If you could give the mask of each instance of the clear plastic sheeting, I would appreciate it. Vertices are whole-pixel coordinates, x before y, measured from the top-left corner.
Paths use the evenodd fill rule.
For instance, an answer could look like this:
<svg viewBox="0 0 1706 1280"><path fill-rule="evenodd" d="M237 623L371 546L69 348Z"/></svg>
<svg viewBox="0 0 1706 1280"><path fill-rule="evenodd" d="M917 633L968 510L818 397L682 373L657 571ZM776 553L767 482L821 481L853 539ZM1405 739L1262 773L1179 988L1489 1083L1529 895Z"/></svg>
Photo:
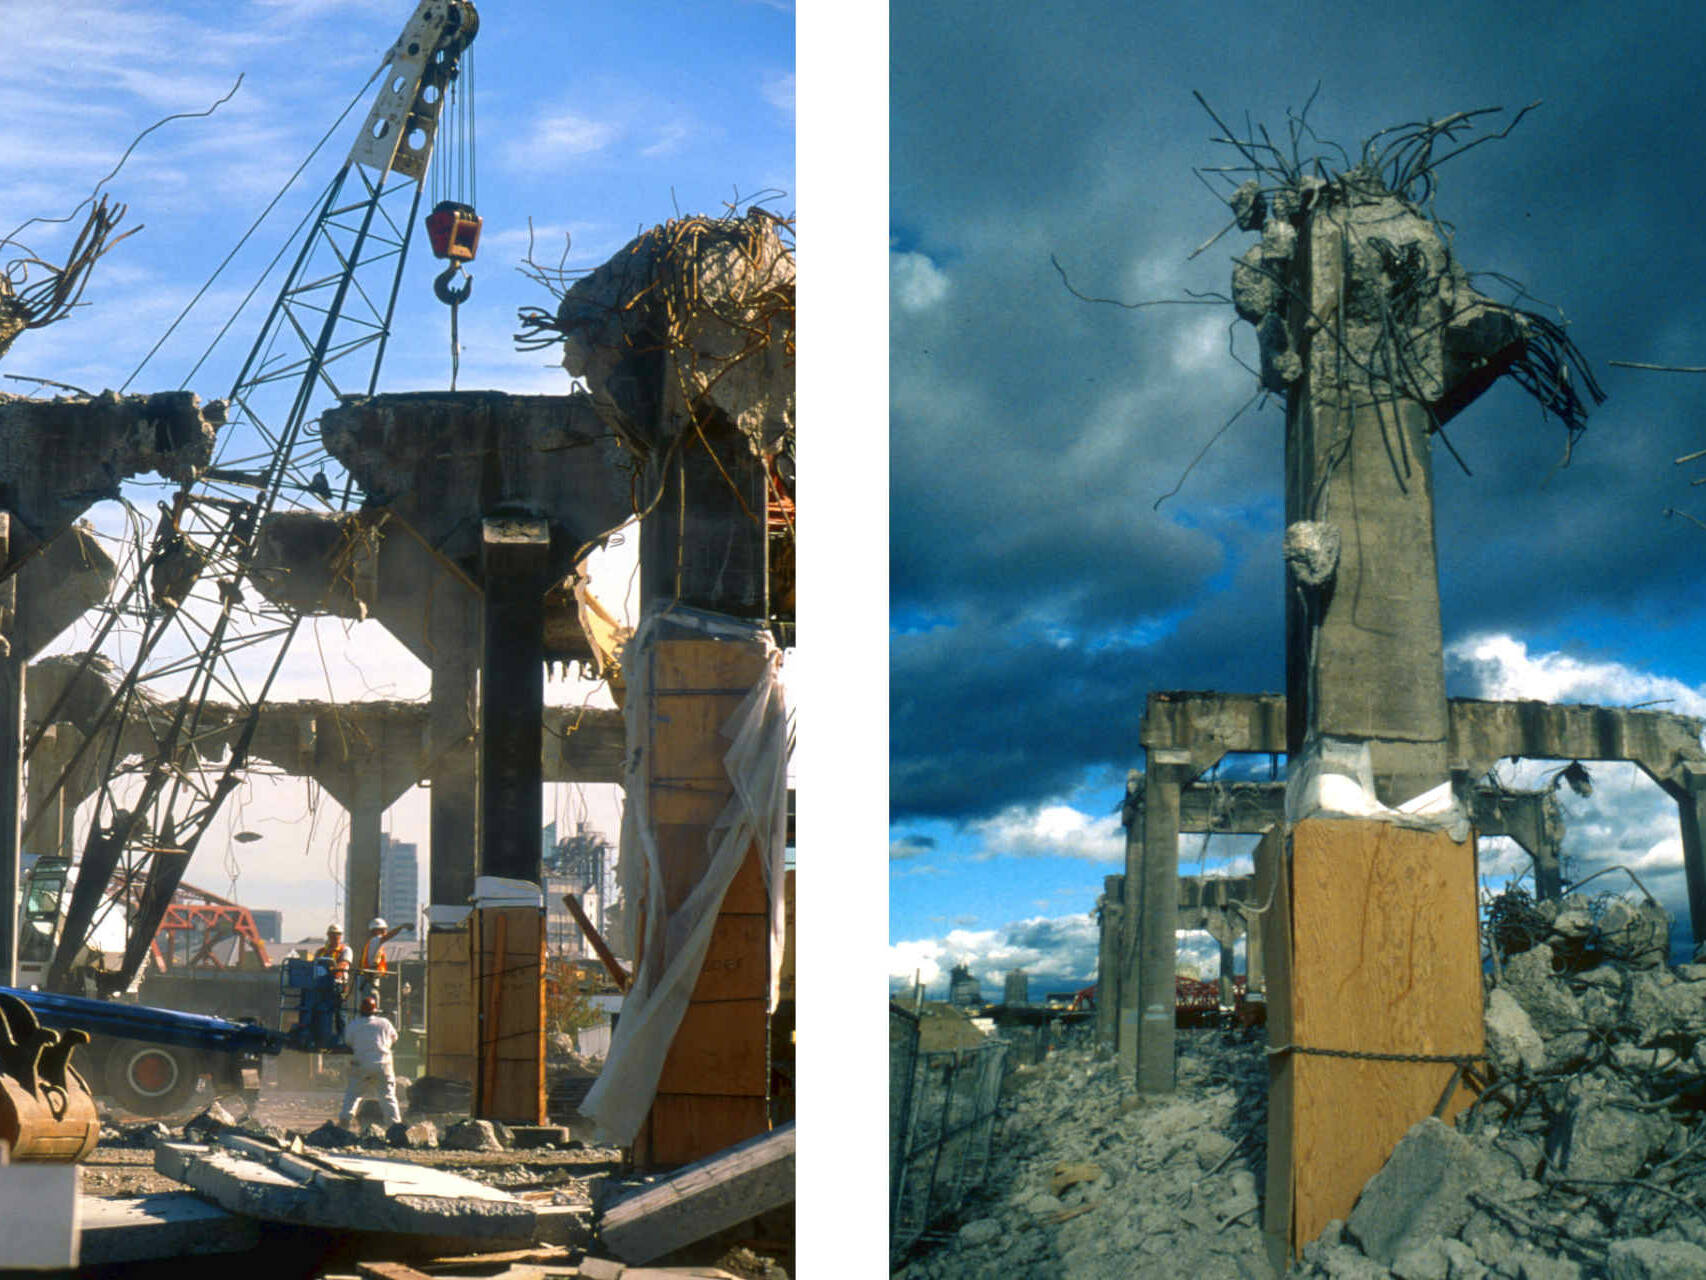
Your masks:
<svg viewBox="0 0 1706 1280"><path fill-rule="evenodd" d="M666 604L649 611L621 656L628 687L625 711L630 748L624 770L627 794L618 872L622 898L617 949L642 955L600 1076L579 1109L598 1125L601 1141L624 1146L632 1143L653 1101L666 1056L698 980L722 900L754 841L758 843L769 904L770 928L769 1005L775 1010L784 938L787 728L780 669L781 655L763 624ZM720 731L730 744L722 759L734 795L707 833L709 861L704 875L676 911L650 909L666 901L662 861L655 837L649 782L650 762L635 745L649 741L647 718L653 714L652 651L661 641L712 639L753 647L765 655L763 674ZM636 946L641 904L646 904L643 945Z"/></svg>
<svg viewBox="0 0 1706 1280"><path fill-rule="evenodd" d="M1309 738L1288 768L1285 799L1286 818L1288 827L1306 818L1324 816L1373 818L1412 828L1447 831L1459 844L1469 838L1469 816L1447 782L1390 809L1377 799L1368 742L1322 735Z"/></svg>

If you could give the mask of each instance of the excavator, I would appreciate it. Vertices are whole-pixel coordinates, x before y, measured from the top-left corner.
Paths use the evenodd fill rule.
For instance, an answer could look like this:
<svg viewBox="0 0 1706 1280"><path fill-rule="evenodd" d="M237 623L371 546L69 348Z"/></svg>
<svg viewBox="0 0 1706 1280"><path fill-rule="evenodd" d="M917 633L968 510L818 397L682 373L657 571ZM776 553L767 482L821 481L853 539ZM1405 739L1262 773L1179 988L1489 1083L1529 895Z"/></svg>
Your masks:
<svg viewBox="0 0 1706 1280"><path fill-rule="evenodd" d="M253 584L262 521L283 501L349 508L353 484L334 484L306 426L348 367L365 363L365 377L347 389L375 390L439 126L480 21L471 0L421 0L370 80L380 85L346 159L329 185L228 398L231 409L213 465L163 507L151 550L97 628L92 657L124 621L129 668L55 789L144 701L167 708L155 729L156 750L137 766L109 756L94 820L79 859L36 860L20 923L28 984L0 988L0 1137L15 1159L79 1160L98 1136L92 1091L103 1090L141 1114L168 1114L188 1101L202 1075L213 1075L216 1093L252 1089L259 1056L287 1051L344 1052L337 991L322 961L287 960L281 970L281 1028L141 1006L130 995L194 850L228 794L243 782L258 717L301 616L263 602ZM470 289L463 268L477 250L480 226L471 193L445 184L445 196L424 220L436 256L450 263L433 288L454 317ZM121 910L123 936L117 966L90 963L114 910ZM200 779L210 743L228 738L233 743L211 786ZM209 691L237 697L234 719L210 711ZM195 615L196 650L185 656L183 619ZM265 673L243 689L235 659L241 649L244 668ZM60 719L57 702L39 717L43 727Z"/></svg>

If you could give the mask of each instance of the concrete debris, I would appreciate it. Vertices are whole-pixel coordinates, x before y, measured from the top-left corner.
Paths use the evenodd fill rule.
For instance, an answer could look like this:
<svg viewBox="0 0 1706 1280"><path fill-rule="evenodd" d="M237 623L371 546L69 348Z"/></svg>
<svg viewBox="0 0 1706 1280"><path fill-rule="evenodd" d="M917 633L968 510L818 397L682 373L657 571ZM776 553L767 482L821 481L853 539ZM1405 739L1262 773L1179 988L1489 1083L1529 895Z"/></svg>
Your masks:
<svg viewBox="0 0 1706 1280"><path fill-rule="evenodd" d="M120 482L150 472L187 487L211 461L216 431L225 423L226 403L213 400L204 407L194 393L178 392L121 396L109 390L93 398L63 397L47 400L0 394L0 507L10 511L42 542L51 541L75 522L96 501L118 498Z"/></svg>
<svg viewBox="0 0 1706 1280"><path fill-rule="evenodd" d="M341 1149L359 1146L361 1141L358 1135L332 1121L328 1120L311 1132L302 1135L302 1142L308 1146L323 1149Z"/></svg>
<svg viewBox="0 0 1706 1280"><path fill-rule="evenodd" d="M1673 970L1662 962L1669 923L1655 904L1573 895L1556 903L1496 902L1492 933L1507 949L1486 1003L1491 1086L1459 1116L1456 1130L1430 1119L1414 1127L1362 1194L1347 1224L1334 1224L1305 1249L1301 1276L1498 1277L1706 1276L1706 1217L1697 1208L1706 1198L1706 1120L1706 967L1688 964Z"/></svg>
<svg viewBox="0 0 1706 1280"><path fill-rule="evenodd" d="M707 1159L686 1166L649 1185L605 1205L600 1226L604 1244L618 1257L632 1264L647 1263L763 1213L794 1202L796 1129L791 1121L772 1131L738 1144Z"/></svg>
<svg viewBox="0 0 1706 1280"><path fill-rule="evenodd" d="M500 1139L493 1121L478 1119L464 1119L450 1126L440 1137L439 1144L443 1149L465 1151L501 1151L506 1147Z"/></svg>
<svg viewBox="0 0 1706 1280"><path fill-rule="evenodd" d="M684 423L660 425L647 380L636 377L636 365L661 348L672 365L665 378L698 413L713 407L745 435L755 454L769 457L794 430L794 257L774 218L756 207L743 218L692 217L669 221L640 235L604 264L576 282L562 297L553 326L564 338L564 368L586 381L601 417L640 452L661 451Z"/></svg>
<svg viewBox="0 0 1706 1280"><path fill-rule="evenodd" d="M1017 1067L1005 1088L989 1176L953 1223L943 1224L951 1239L918 1245L898 1274L909 1280L960 1280L965 1276L1172 1277L1243 1280L1268 1274L1258 1210L1258 1190L1265 1176L1267 1073L1259 1040L1184 1029L1179 1034L1178 1093L1146 1099L1121 1080L1116 1064L1075 1046L1058 1051L1037 1065Z"/></svg>
<svg viewBox="0 0 1706 1280"><path fill-rule="evenodd" d="M399 1122L390 1126L386 1133L387 1140L392 1147L407 1149L431 1149L440 1146L437 1126L431 1121L424 1120L406 1124Z"/></svg>
<svg viewBox="0 0 1706 1280"><path fill-rule="evenodd" d="M209 1203L193 1191L150 1194L135 1198L83 1197L80 1206L82 1232L81 1265L88 1267L208 1254L248 1253L260 1245L261 1226L256 1218L227 1211Z"/></svg>
<svg viewBox="0 0 1706 1280"><path fill-rule="evenodd" d="M155 1150L155 1169L185 1183L220 1207L255 1218L328 1230L402 1234L484 1242L495 1240L532 1243L537 1223L535 1208L504 1192L442 1170L363 1156L298 1155L241 1137L223 1134L215 1145L163 1143Z"/></svg>
<svg viewBox="0 0 1706 1280"><path fill-rule="evenodd" d="M1308 587L1321 587L1332 581L1338 567L1342 542L1340 530L1334 524L1312 521L1294 521L1286 527L1283 542L1283 556L1297 581Z"/></svg>

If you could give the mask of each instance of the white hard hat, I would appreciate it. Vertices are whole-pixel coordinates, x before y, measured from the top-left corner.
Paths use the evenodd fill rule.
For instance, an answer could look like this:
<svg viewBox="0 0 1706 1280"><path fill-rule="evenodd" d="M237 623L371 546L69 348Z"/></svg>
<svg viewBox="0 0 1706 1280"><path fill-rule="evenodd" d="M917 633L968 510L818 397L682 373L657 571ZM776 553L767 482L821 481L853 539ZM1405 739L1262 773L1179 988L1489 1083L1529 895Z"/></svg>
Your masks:
<svg viewBox="0 0 1706 1280"><path fill-rule="evenodd" d="M371 930L384 930L388 927L386 921L380 917L374 917L369 923L368 928Z"/></svg>
<svg viewBox="0 0 1706 1280"><path fill-rule="evenodd" d="M336 933L341 934L342 930L340 925L334 923L327 926L327 933Z"/></svg>

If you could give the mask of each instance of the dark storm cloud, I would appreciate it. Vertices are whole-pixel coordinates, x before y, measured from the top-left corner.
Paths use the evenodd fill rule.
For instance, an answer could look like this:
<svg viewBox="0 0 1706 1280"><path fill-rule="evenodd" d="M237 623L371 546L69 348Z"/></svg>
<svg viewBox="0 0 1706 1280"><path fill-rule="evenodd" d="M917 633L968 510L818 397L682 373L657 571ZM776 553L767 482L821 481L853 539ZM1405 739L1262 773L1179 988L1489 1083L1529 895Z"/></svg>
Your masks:
<svg viewBox="0 0 1706 1280"><path fill-rule="evenodd" d="M1225 211L1189 172L1227 159L1190 91L1195 87L1241 128L1245 110L1274 131L1322 80L1311 121L1347 145L1383 126L1474 107L1548 100L1505 140L1484 145L1441 170L1437 212L1456 227L1455 251L1472 269L1507 272L1562 308L1612 399L1596 412L1569 468L1554 472L1564 438L1514 386L1499 387L1447 428L1474 476L1434 450L1446 638L1492 629L1554 629L1589 614L1637 627L1702 619L1696 571L1706 534L1660 513L1692 496L1672 457L1705 445L1706 379L1613 370L1610 358L1706 364L1706 241L1692 224L1702 200L1694 60L1702 21L1658 6L1622 10L1611 24L1585 10L1419 5L1365 24L1327 7L1217 6L1157 18L1147 6L1069 5L1042 20L1031 7L960 3L897 8L892 26L892 216L898 229L891 362L892 805L895 816L977 817L1060 794L1092 768L1135 764L1142 699L1151 688L1278 689L1281 679L1280 569L1282 418L1275 404L1243 416L1160 511L1151 508L1254 387L1223 349L1230 308L1090 306L1068 295L1048 258L1055 253L1083 292L1137 299L1227 288L1231 260L1250 240L1236 231L1188 266L1184 256L1225 222Z"/></svg>
<svg viewBox="0 0 1706 1280"><path fill-rule="evenodd" d="M890 860L903 860L920 856L932 852L936 846L936 841L933 837L911 834L890 842L889 853Z"/></svg>

